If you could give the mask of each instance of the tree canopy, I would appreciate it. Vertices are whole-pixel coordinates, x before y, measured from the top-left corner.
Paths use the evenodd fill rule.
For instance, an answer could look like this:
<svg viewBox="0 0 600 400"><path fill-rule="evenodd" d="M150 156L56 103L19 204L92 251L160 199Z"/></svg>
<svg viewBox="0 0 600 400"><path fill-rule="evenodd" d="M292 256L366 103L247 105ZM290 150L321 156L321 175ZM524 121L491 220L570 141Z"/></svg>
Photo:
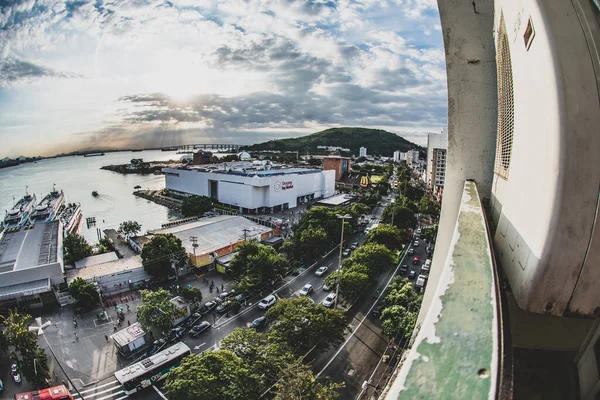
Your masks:
<svg viewBox="0 0 600 400"><path fill-rule="evenodd" d="M402 249L402 243L408 240L408 231L402 230L395 226L387 224L380 224L370 231L366 238L366 243L379 243L391 250Z"/></svg>
<svg viewBox="0 0 600 400"><path fill-rule="evenodd" d="M236 248L237 253L230 263L227 272L237 283L233 286L238 290L246 293L250 293L274 282L280 279L283 274L288 270L289 266L288 262L284 256L279 254L272 247L260 244L255 241L251 240L241 244Z"/></svg>
<svg viewBox="0 0 600 400"><path fill-rule="evenodd" d="M127 240L128 239L133 236L134 236L141 231L142 227L137 221L126 221L121 223L118 229L118 233L125 236Z"/></svg>
<svg viewBox="0 0 600 400"><path fill-rule="evenodd" d="M159 289L154 291L146 290L141 290L140 292L142 304L137 307L138 317L138 321L147 329L154 327L164 330L170 328L172 321L180 316L180 312L174 304L169 301L172 296L166 289Z"/></svg>
<svg viewBox="0 0 600 400"><path fill-rule="evenodd" d="M78 277L74 280L73 280L69 286L69 291L71 295L75 298L80 306L87 310L94 308L98 304L99 300L99 296L98 292L93 284Z"/></svg>
<svg viewBox="0 0 600 400"><path fill-rule="evenodd" d="M144 268L150 275L157 277L165 278L172 273L171 260L177 260L178 268L182 266L187 258L186 252L182 244L181 240L172 234L161 235L154 235L149 242L145 244L142 250L141 256Z"/></svg>
<svg viewBox="0 0 600 400"><path fill-rule="evenodd" d="M388 205L384 210L382 214L381 220L385 223L391 223L393 218L393 225L401 229L412 229L415 227L417 220L415 215L413 211L408 208L403 206L397 202L393 202Z"/></svg>
<svg viewBox="0 0 600 400"><path fill-rule="evenodd" d="M93 255L93 249L91 245L86 241L84 237L76 233L70 232L65 238L63 242L63 254L64 260L66 264L73 264L78 261L86 257Z"/></svg>
<svg viewBox="0 0 600 400"><path fill-rule="evenodd" d="M407 339L411 337L416 321L422 300L422 296L417 294L412 287L412 282L402 277L396 277L388 289L388 292L384 300L385 307L381 314L382 328L384 334L391 338L396 337Z"/></svg>
<svg viewBox="0 0 600 400"><path fill-rule="evenodd" d="M186 217L197 216L201 216L208 211L212 210L213 204L213 199L209 197L193 195L186 197L182 200L181 213Z"/></svg>
<svg viewBox="0 0 600 400"><path fill-rule="evenodd" d="M346 324L343 314L339 311L313 304L307 297L281 299L264 314L268 320L272 322L267 334L268 339L273 342L285 344L290 351L298 356L303 355L313 347L320 350L325 350L345 340L343 335Z"/></svg>

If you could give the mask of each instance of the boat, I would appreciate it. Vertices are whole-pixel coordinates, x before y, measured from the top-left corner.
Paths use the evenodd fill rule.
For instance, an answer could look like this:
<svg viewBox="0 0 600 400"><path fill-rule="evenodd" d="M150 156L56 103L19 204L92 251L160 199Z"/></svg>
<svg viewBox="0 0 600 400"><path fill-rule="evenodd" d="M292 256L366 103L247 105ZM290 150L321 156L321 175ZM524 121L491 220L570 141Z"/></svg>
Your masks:
<svg viewBox="0 0 600 400"><path fill-rule="evenodd" d="M136 185L135 187L134 185L134 189L141 189L141 186L140 185Z"/></svg>
<svg viewBox="0 0 600 400"><path fill-rule="evenodd" d="M31 214L30 220L33 222L50 222L56 219L58 212L64 203L64 194L61 189L60 192L55 189L55 185L53 185L53 190L41 200L39 204L35 208Z"/></svg>
<svg viewBox="0 0 600 400"><path fill-rule="evenodd" d="M99 196L99 193L98 192L94 190L93 192L92 190L92 196L97 197Z"/></svg>
<svg viewBox="0 0 600 400"><path fill-rule="evenodd" d="M82 215L82 209L80 203L70 203L63 207L59 215L59 219L63 226L63 237L66 237L69 233L73 232L77 232L78 229L83 216Z"/></svg>
<svg viewBox="0 0 600 400"><path fill-rule="evenodd" d="M7 211L4 219L3 226L5 229L23 226L28 220L29 216L31 212L34 208L36 204L36 198L35 194L31 195L26 192L26 195L21 198L17 203L15 203L11 210Z"/></svg>
<svg viewBox="0 0 600 400"><path fill-rule="evenodd" d="M103 153L92 153L84 154L84 157L88 157L103 156L106 154L102 152Z"/></svg>

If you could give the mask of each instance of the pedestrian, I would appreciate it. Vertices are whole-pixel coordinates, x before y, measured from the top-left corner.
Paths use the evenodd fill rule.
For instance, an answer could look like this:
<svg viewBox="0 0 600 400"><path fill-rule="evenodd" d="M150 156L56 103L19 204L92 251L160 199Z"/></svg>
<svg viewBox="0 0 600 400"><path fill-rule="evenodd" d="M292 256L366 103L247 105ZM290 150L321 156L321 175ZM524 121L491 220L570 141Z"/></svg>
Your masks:
<svg viewBox="0 0 600 400"><path fill-rule="evenodd" d="M131 311L130 310L130 307L127 303L127 312Z"/></svg>
<svg viewBox="0 0 600 400"><path fill-rule="evenodd" d="M127 320L128 326L131 326L131 324L129 320Z"/></svg>
<svg viewBox="0 0 600 400"><path fill-rule="evenodd" d="M214 288L216 289L216 293L219 294L219 288L218 287Z"/></svg>
<svg viewBox="0 0 600 400"><path fill-rule="evenodd" d="M217 319L216 313L213 313L214 322L216 323L216 319Z"/></svg>
<svg viewBox="0 0 600 400"><path fill-rule="evenodd" d="M224 284L222 284L221 287L221 291L224 292Z"/></svg>
<svg viewBox="0 0 600 400"><path fill-rule="evenodd" d="M212 294L213 290L213 288L211 285L209 288L210 293Z"/></svg>
<svg viewBox="0 0 600 400"><path fill-rule="evenodd" d="M108 336L106 334L104 335L105 337L106 342L110 341L109 340Z"/></svg>
<svg viewBox="0 0 600 400"><path fill-rule="evenodd" d="M211 282L211 286L214 286L214 283L212 279Z"/></svg>
<svg viewBox="0 0 600 400"><path fill-rule="evenodd" d="M79 339L76 332L75 334L74 332L74 335L77 342Z"/></svg>
<svg viewBox="0 0 600 400"><path fill-rule="evenodd" d="M116 332L117 332L117 326L116 328L115 324L113 324L113 331Z"/></svg>

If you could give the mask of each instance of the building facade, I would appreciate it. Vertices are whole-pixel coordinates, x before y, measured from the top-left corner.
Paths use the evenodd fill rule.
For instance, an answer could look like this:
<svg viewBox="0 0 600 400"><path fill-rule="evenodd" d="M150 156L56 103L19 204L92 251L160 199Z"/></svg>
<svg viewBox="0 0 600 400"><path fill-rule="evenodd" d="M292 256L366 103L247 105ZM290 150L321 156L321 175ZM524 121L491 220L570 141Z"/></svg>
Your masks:
<svg viewBox="0 0 600 400"><path fill-rule="evenodd" d="M409 167L414 168L418 167L419 163L419 151L414 149L406 152L406 160Z"/></svg>
<svg viewBox="0 0 600 400"><path fill-rule="evenodd" d="M445 180L446 160L448 143L447 130L443 128L441 134L428 134L426 177L426 182L429 188L437 199L441 200Z"/></svg>
<svg viewBox="0 0 600 400"><path fill-rule="evenodd" d="M399 163L400 162L401 152L398 150L393 153L393 161L397 163Z"/></svg>
<svg viewBox="0 0 600 400"><path fill-rule="evenodd" d="M366 157L367 155L367 148L365 147L360 147L359 152L359 157Z"/></svg>
<svg viewBox="0 0 600 400"><path fill-rule="evenodd" d="M164 168L166 188L182 194L207 196L213 198L220 203L227 205L246 213L258 212L265 209L279 210L296 207L298 204L333 195L335 188L335 173L331 171L324 171L313 169L292 168L282 169L270 169L243 162L219 164L210 168Z"/></svg>
<svg viewBox="0 0 600 400"><path fill-rule="evenodd" d="M336 182L341 180L347 176L350 171L351 163L351 159L349 158L331 155L323 158L323 171L335 171L334 179ZM334 194L332 191L328 196L323 197L328 197Z"/></svg>

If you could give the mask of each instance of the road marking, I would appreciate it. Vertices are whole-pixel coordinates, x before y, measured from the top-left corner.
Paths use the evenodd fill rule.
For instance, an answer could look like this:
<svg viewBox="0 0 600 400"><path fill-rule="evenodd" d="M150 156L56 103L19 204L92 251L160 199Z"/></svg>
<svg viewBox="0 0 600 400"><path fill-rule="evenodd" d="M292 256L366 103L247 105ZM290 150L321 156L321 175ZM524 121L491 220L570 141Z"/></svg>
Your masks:
<svg viewBox="0 0 600 400"><path fill-rule="evenodd" d="M116 386L99 392L88 394L87 393L85 397L88 398L94 397L105 393L114 391L114 390L119 388L121 386ZM124 391L122 390L113 394L117 394L124 393ZM82 393L84 392L79 392ZM99 400L101 399L96 399Z"/></svg>
<svg viewBox="0 0 600 400"><path fill-rule="evenodd" d="M156 387L157 386L152 385L153 389L157 392L162 399L167 400L169 399Z"/></svg>
<svg viewBox="0 0 600 400"><path fill-rule="evenodd" d="M120 397L114 400L121 400L125 399L129 397L130 396L127 395Z"/></svg>
<svg viewBox="0 0 600 400"><path fill-rule="evenodd" d="M82 391L80 389L79 393L87 393L101 388L112 384L116 384L119 385L119 383L115 378L113 381L106 383L102 385L97 386L93 388Z"/></svg>
<svg viewBox="0 0 600 400"><path fill-rule="evenodd" d="M397 266L387 283L384 287L380 292L378 296L362 319L357 326L352 332L345 342L342 344L338 350L316 376L315 378L319 378L323 373L340 353L348 343L355 335L357 331L363 324L366 319L370 314L372 310L379 301L385 291L396 275L402 262L406 256L406 251L399 264Z"/></svg>
<svg viewBox="0 0 600 400"><path fill-rule="evenodd" d="M213 348L217 349L217 345L215 342L215 344L208 348L204 350L197 354L203 353L203 352L211 350Z"/></svg>
<svg viewBox="0 0 600 400"><path fill-rule="evenodd" d="M206 345L206 341L205 343L203 343L199 345L194 346L194 350L198 350L199 349L205 345Z"/></svg>

